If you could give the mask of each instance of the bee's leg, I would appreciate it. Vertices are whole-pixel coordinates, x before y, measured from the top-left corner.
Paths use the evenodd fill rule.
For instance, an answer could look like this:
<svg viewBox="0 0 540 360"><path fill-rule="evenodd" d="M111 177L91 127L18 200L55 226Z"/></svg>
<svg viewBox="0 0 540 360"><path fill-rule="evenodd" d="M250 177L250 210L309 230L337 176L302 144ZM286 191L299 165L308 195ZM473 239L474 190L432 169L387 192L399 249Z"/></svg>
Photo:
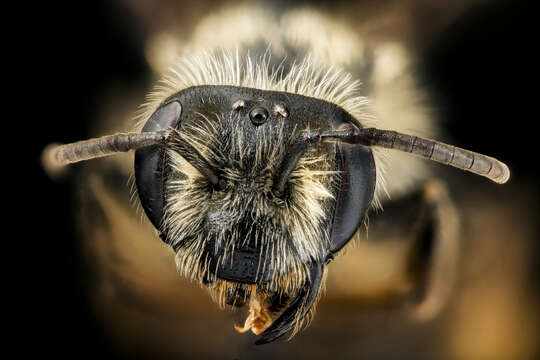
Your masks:
<svg viewBox="0 0 540 360"><path fill-rule="evenodd" d="M418 190L398 200L385 204L384 211L369 216L369 232L368 241L385 241L381 239L401 239L407 242L404 248L406 278L410 281L409 289L402 296L406 302L412 305L413 315L421 319L428 319L436 315L445 303L450 293L454 283L456 273L459 250L459 223L457 213L448 195L446 188L441 182L431 181Z"/></svg>

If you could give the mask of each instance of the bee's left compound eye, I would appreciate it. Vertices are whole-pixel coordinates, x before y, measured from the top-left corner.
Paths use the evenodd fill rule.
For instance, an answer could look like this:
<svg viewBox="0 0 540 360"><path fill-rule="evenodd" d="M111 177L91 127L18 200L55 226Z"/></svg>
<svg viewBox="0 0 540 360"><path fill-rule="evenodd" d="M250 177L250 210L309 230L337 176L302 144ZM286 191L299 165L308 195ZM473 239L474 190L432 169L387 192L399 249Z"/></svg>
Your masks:
<svg viewBox="0 0 540 360"><path fill-rule="evenodd" d="M249 115L251 120L254 125L260 125L264 123L265 123L268 118L269 114L267 110L265 108L259 107L258 108L254 108L250 113Z"/></svg>

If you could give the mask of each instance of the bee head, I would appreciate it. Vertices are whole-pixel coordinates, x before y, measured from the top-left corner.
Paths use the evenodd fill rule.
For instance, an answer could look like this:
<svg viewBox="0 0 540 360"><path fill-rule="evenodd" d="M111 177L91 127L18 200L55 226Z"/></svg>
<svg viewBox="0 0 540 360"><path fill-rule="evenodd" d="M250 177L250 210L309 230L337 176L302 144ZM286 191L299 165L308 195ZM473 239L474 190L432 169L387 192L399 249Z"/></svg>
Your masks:
<svg viewBox="0 0 540 360"><path fill-rule="evenodd" d="M349 161L350 156L341 144L325 143L310 146L304 135L311 129L331 130L347 124L360 125L345 111L337 105L317 99L289 93L230 86L199 86L186 89L168 98L154 113L143 128L143 133L172 128L166 147L154 146L137 149L135 160L135 172L139 196L146 213L165 241L175 249L178 268L186 275L212 288L221 289L225 285L227 291L220 290L219 302L243 304L256 284L258 294L267 293L270 300L277 293L280 298L295 298L300 290L313 281L310 274L313 267L320 267L352 237L373 197L375 176L373 157L369 150L361 149L355 165ZM365 175L357 178L363 186L353 194L354 208L351 212L341 193L349 182L343 176L344 167L348 175L351 166Z"/></svg>

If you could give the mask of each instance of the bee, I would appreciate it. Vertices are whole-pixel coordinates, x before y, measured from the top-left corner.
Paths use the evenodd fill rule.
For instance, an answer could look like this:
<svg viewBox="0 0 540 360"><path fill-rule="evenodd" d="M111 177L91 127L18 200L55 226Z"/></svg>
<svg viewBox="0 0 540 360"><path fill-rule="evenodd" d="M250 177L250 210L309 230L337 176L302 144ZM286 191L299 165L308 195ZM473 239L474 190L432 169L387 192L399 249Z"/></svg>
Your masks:
<svg viewBox="0 0 540 360"><path fill-rule="evenodd" d="M377 81L395 82L394 96L403 88L407 96L416 94L414 89L396 79L402 64L388 61L403 58L394 43L380 49L364 45L351 30L318 13L307 11L292 11L273 16L265 11L243 8L203 21L186 48L186 54L178 59L151 94L130 131L64 145L52 145L43 151L44 166L53 173L68 164L134 150L134 179L138 200L156 235L174 250L177 268L182 275L203 285L219 305L248 309L249 314L243 325L234 327L241 333L250 331L259 336L257 344L269 343L287 334L292 336L311 319L325 283L329 264L364 231L368 212L380 208L388 195L408 194L398 203L387 202L385 215L404 203L429 204L427 213L412 206L411 214L420 229L430 229L444 221L437 209L449 205L441 186L430 183L419 193L412 191L414 185L429 177L429 172L419 159L431 160L474 173L501 184L509 180L510 172L507 166L494 158L402 131L415 126L423 128L428 117L418 106L396 118L384 118L384 111L376 111L364 92L377 94ZM412 179L402 179L403 168L414 175Z"/></svg>

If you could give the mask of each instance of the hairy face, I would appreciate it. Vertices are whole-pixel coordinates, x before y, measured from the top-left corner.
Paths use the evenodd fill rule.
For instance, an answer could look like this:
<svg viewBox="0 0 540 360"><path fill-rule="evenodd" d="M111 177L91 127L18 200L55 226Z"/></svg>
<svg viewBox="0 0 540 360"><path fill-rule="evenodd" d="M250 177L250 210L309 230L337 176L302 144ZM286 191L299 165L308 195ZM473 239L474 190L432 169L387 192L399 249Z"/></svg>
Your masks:
<svg viewBox="0 0 540 360"><path fill-rule="evenodd" d="M184 274L204 283L227 280L243 284L257 284L260 290L291 294L305 282L310 262L321 263L327 253L335 191L333 186L336 176L333 145L325 143L311 149L301 157L287 181L284 194L278 197L273 189L281 167L294 142L303 130L327 126L315 115L306 118L304 110L301 121L293 112L295 107L283 103L285 99L240 95L242 99L234 101L235 97L229 97L227 103L213 101L209 99L197 105L197 110L188 113L175 133L168 153L170 169L166 181L166 204L163 221L163 228L177 254L177 264ZM175 149L176 143L180 146L181 141L186 142L212 167L219 170L221 186L217 189ZM255 116L263 112L264 121Z"/></svg>
<svg viewBox="0 0 540 360"><path fill-rule="evenodd" d="M308 59L298 64L281 62L278 67L271 67L265 56L255 68L250 58L224 53L207 62L183 69L189 73L173 70L175 76L165 77L163 84L150 98L139 124L143 132L168 130L166 146L137 149L135 160L135 175L142 206L163 240L174 247L178 269L187 277L205 286L220 305L244 306L249 303L250 315L241 332L251 329L256 335L264 331L260 343L272 341L290 331L294 333L309 320L324 284L326 264L351 238L357 230L366 210L372 203L377 178L374 157L370 149L344 144L309 140L306 134L337 131L346 125L362 128L368 116L363 111L367 101L356 93L358 84L342 72L317 66ZM232 72L217 71L226 68Z"/></svg>

